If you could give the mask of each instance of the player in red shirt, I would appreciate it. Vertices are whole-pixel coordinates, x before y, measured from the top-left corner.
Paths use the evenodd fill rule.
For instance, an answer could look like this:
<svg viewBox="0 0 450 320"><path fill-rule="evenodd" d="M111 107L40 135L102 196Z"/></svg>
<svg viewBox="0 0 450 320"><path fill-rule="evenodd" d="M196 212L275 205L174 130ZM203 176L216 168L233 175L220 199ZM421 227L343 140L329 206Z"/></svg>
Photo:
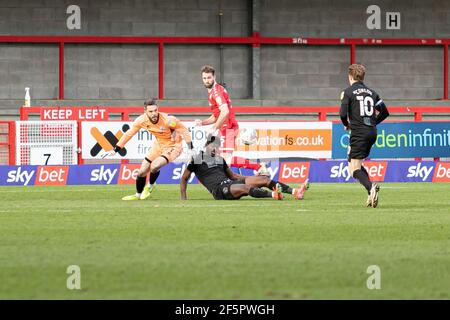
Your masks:
<svg viewBox="0 0 450 320"><path fill-rule="evenodd" d="M220 84L216 82L215 73L215 69L211 66L206 65L201 70L202 80L204 85L208 91L208 101L212 111L212 115L208 118L204 120L196 119L196 125L198 126L213 125L208 134L216 135L217 130L224 139L224 145L221 149L223 155L227 155L225 158L231 157L230 165L234 167L242 167L250 169L257 170L259 175L268 175L267 169L264 163L258 163L252 162L247 159L232 156L235 146L235 141L239 132L239 128L227 90Z"/></svg>

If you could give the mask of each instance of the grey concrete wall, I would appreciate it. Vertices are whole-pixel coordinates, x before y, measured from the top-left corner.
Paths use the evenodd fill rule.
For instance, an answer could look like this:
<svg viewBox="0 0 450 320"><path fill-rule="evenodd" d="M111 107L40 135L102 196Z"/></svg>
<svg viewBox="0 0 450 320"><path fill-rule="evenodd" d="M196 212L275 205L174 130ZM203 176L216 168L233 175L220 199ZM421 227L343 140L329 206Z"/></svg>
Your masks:
<svg viewBox="0 0 450 320"><path fill-rule="evenodd" d="M26 35L86 35L219 36L219 5L223 10L223 35L228 36L249 36L251 21L250 0L24 0L0 0L0 34ZM291 37L450 37L450 0L420 0L378 0L382 15L382 30L367 30L367 7L374 3L368 0L260 0L260 25L261 36ZM65 83L65 99L88 100L141 100L158 94L158 58L156 45L118 45L66 44ZM260 104L293 103L305 100L313 101L337 99L342 88L346 86L346 69L350 59L348 47L310 46L269 46L261 46L261 99ZM436 99L442 97L442 49L435 47L361 47L357 47L357 61L367 64L367 82L388 99ZM0 44L0 99L23 99L25 86L30 86L33 99L58 99L58 46L43 44ZM212 64L219 70L219 45L165 45L165 97L181 104L187 99L206 101L206 95L198 71L203 64ZM233 100L251 98L251 48L247 46L224 46L223 80L227 85ZM81 7L82 29L73 31L66 29L66 7L74 3ZM385 30L385 15L386 11L399 11L401 15L401 30Z"/></svg>
<svg viewBox="0 0 450 320"><path fill-rule="evenodd" d="M151 96L157 96L158 90L158 49L156 45L138 45L82 44L66 44L65 49L65 99L139 99L143 100Z"/></svg>
<svg viewBox="0 0 450 320"><path fill-rule="evenodd" d="M224 29L224 36L244 36L250 33L250 0L87 0L0 0L0 34L78 35L147 35L151 36L166 35L184 35L215 36L219 35L219 6L222 6ZM450 1L442 0L379 0L375 2L368 0L348 0L344 1L328 0L259 0L261 10L260 31L264 36L343 37L450 37ZM66 9L69 4L76 4L80 6L82 19L81 30L68 30L66 26L67 13ZM377 4L382 10L382 30L367 30L366 21L369 16L366 12L367 6ZM385 30L385 15L388 11L401 13L401 30Z"/></svg>
<svg viewBox="0 0 450 320"><path fill-rule="evenodd" d="M0 44L0 71L2 75L0 78L0 99L11 99L18 98L23 99L25 94L24 87L32 87L31 92L32 96L38 99L51 98L57 98L59 82L58 73L58 47L53 45L11 44Z"/></svg>
<svg viewBox="0 0 450 320"><path fill-rule="evenodd" d="M224 73L221 78L219 59L220 53L220 49L218 45L214 46L210 45L167 45L164 50L165 54L165 97L168 99L204 99L206 104L207 92L202 83L200 71L201 67L206 64L212 65L217 71L216 77L224 82L230 94L231 99L245 99L250 97L250 79L251 75L248 70L250 62L250 49L246 46L235 45L223 47L224 64L223 67Z"/></svg>
<svg viewBox="0 0 450 320"><path fill-rule="evenodd" d="M158 95L158 49L156 45L65 44L65 98L82 100L91 99L142 99L146 97ZM24 89L27 85L32 88L31 93L33 99L57 99L59 82L58 59L58 45L10 44L0 44L0 69L4 75L0 80L0 99L23 99ZM199 45L195 46L177 45L167 45L164 52L165 96L169 99L193 99L204 98L205 94L199 72L202 65L209 64L215 66L220 78L219 46ZM250 75L248 71L250 49L245 46L227 46L223 48L224 60L222 80L226 83L233 98L246 99L250 94Z"/></svg>
<svg viewBox="0 0 450 320"><path fill-rule="evenodd" d="M348 47L319 46L297 47L263 46L262 51L261 78L263 99L291 100L296 99L337 99L341 90L347 86L347 69L350 58L350 53ZM440 99L443 95L443 49L439 47L418 47L396 46L383 47L373 46L369 47L357 46L356 51L356 62L364 64L366 68L366 84L370 86L386 99Z"/></svg>
<svg viewBox="0 0 450 320"><path fill-rule="evenodd" d="M397 47L358 47L356 53L356 59L367 66L365 83L376 91L383 97L387 99L421 99L425 97L432 99L438 99L443 97L443 49L440 47L413 47L399 46Z"/></svg>
<svg viewBox="0 0 450 320"><path fill-rule="evenodd" d="M298 99L335 99L338 101L340 92L347 84L346 76L349 59L349 50L344 47L323 47L315 46L311 47L273 46L263 46L261 50L261 82L262 86L261 93L263 99L277 99L282 101L286 101Z"/></svg>
<svg viewBox="0 0 450 320"><path fill-rule="evenodd" d="M314 1L302 0L261 0L261 32L264 36L283 37L382 37L391 38L450 37L450 1L438 0L423 1L415 0L410 1L404 0L393 1L387 0L374 1L356 0L341 1L319 0ZM322 47L310 57L301 53L304 48L267 47L262 46L261 71L262 99L330 99L334 90L339 92L339 88L346 85L346 68L350 58L348 49L330 52L330 47ZM356 52L357 61L367 65L367 83L382 91L387 99L442 99L443 89L443 49L439 47L367 47L359 46ZM366 12L367 6L377 4L381 10L381 30L368 30L366 23L369 16ZM401 12L401 30L386 30L386 12ZM302 63L308 71L303 76L300 70L294 75L293 70L301 68ZM290 86L290 78L297 87ZM316 50L308 47L312 53ZM318 64L323 66L319 69Z"/></svg>
<svg viewBox="0 0 450 320"><path fill-rule="evenodd" d="M329 0L261 0L261 33L267 36L304 37L396 37L400 38L411 37L450 37L450 1L444 0L380 0L376 1L368 0L347 0L343 1ZM365 11L369 5L378 5L381 10L381 30L369 30L365 24L369 15ZM385 25L385 12L401 12L401 30L386 30Z"/></svg>
<svg viewBox="0 0 450 320"><path fill-rule="evenodd" d="M183 99L206 99L207 94L201 79L200 70L203 64L208 64L213 65L217 70L219 65L219 46L199 45L192 46L180 45L167 45L164 50L165 54L165 64L164 68L165 74L165 96L169 99L181 99L179 104L183 105Z"/></svg>
<svg viewBox="0 0 450 320"><path fill-rule="evenodd" d="M80 44L68 44L65 49L65 99L144 99L151 96L158 97L158 49L156 45L119 45L92 44L88 45ZM164 94L167 99L184 99L206 99L206 91L202 84L200 70L204 64L210 64L216 67L220 78L219 46L197 45L190 46L182 45L166 45L164 52L164 79L165 83ZM232 98L240 99L249 98L249 74L247 70L249 63L249 49L245 46L231 46L223 48L224 60L224 75L222 79L227 85Z"/></svg>
<svg viewBox="0 0 450 320"><path fill-rule="evenodd" d="M70 0L0 0L0 34L65 35L131 35L164 36L186 35L197 36L219 36L219 0ZM222 0L222 5L224 32L224 36L245 36L249 33L248 0ZM78 5L81 10L81 30L67 30L66 21L69 16L66 12L67 7L72 4Z"/></svg>
<svg viewBox="0 0 450 320"><path fill-rule="evenodd" d="M133 1L113 0L83 0L71 1L53 0L17 1L0 0L0 34L27 35L78 35L195 36L220 36L219 12L222 12L222 32L224 36L247 36L249 32L249 0L175 0L137 0ZM65 98L82 100L95 99L142 99L146 97L158 95L158 54L157 47L153 45L125 45L65 44ZM11 73L11 77L4 77L0 83L0 99L22 99L25 83L19 74L28 74L27 82L32 88L32 99L58 99L58 49L56 45L42 45L2 44L0 55L0 70L5 74ZM191 99L205 96L198 71L203 64L210 63L219 68L219 47L215 45L189 46L173 46L167 45L165 49L165 97L172 99ZM245 46L224 47L224 73L223 78L235 98L249 98L249 48ZM71 4L78 4L81 9L81 30L68 30L66 26L66 7ZM52 55L46 54L45 66L54 72L51 78L47 70L36 69L43 55L43 49L52 50ZM21 54L22 51L30 51L31 46L37 54Z"/></svg>

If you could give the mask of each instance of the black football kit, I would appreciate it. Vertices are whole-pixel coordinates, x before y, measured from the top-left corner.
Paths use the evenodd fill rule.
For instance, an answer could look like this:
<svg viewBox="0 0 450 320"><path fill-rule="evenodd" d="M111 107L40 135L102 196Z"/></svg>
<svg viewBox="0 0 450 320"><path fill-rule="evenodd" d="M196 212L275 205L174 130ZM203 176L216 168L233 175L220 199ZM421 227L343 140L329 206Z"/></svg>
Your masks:
<svg viewBox="0 0 450 320"><path fill-rule="evenodd" d="M364 159L368 157L371 149L376 140L377 134L376 126L390 115L383 101L375 91L369 88L362 82L358 81L343 91L341 95L341 100L340 117L343 124L351 130L348 157L349 159ZM378 114L374 111L377 110Z"/></svg>

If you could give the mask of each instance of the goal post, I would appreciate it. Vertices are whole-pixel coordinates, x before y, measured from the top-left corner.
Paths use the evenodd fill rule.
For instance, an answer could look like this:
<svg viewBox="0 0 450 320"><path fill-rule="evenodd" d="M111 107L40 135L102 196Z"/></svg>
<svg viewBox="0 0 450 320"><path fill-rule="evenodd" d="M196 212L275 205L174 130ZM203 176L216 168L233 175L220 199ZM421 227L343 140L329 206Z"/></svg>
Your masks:
<svg viewBox="0 0 450 320"><path fill-rule="evenodd" d="M77 164L78 139L77 138L77 121L16 121L16 165L68 165Z"/></svg>

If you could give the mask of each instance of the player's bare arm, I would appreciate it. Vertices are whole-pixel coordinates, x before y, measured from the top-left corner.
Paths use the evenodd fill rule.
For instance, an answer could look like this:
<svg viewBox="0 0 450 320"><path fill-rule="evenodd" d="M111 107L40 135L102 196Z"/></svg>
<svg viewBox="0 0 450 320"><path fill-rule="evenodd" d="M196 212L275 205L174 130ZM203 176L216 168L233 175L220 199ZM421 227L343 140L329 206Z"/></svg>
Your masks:
<svg viewBox="0 0 450 320"><path fill-rule="evenodd" d="M186 168L180 180L180 199L183 200L187 200L187 193L186 193L188 181L191 175L191 171Z"/></svg>
<svg viewBox="0 0 450 320"><path fill-rule="evenodd" d="M229 109L227 104L224 104L220 106L220 114L216 122L214 123L213 132L221 128L224 122L225 121L229 114Z"/></svg>
<svg viewBox="0 0 450 320"><path fill-rule="evenodd" d="M214 115L211 115L210 117L204 120L198 119L195 120L195 124L198 126L204 126L209 125L215 123L217 119L216 118Z"/></svg>
<svg viewBox="0 0 450 320"><path fill-rule="evenodd" d="M175 118L174 117L174 121L175 125L172 126L173 129L182 136L188 146L192 149L192 141L191 136L188 129L186 127L182 122Z"/></svg>
<svg viewBox="0 0 450 320"><path fill-rule="evenodd" d="M117 142L116 146L123 148L128 141L140 130L140 127L136 125L133 125L131 128L122 135L121 139Z"/></svg>
<svg viewBox="0 0 450 320"><path fill-rule="evenodd" d="M226 170L226 175L232 180L238 180L245 179L245 177L239 174L235 173L228 167Z"/></svg>
<svg viewBox="0 0 450 320"><path fill-rule="evenodd" d="M140 127L136 125L133 125L130 129L123 134L120 139L116 144L113 149L108 151L104 156L105 157L113 156L122 149L129 140L140 130Z"/></svg>

